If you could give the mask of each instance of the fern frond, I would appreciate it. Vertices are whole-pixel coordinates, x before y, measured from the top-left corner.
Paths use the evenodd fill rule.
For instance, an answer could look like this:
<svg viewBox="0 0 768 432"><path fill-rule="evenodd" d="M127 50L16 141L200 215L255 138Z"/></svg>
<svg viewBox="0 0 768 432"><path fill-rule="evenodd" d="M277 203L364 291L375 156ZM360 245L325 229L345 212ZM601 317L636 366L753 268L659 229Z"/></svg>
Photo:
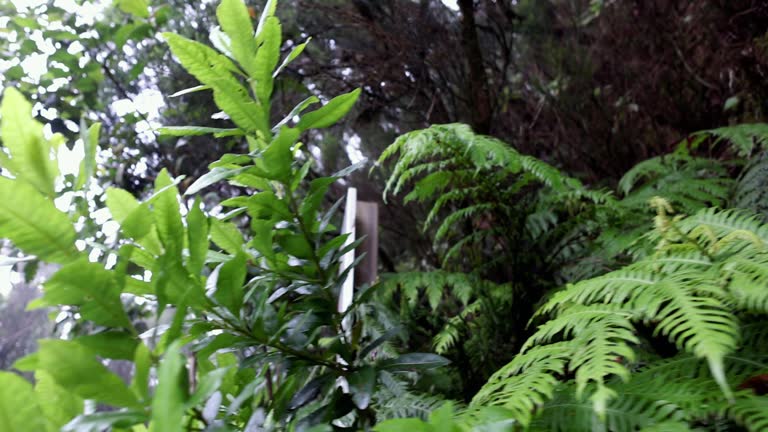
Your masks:
<svg viewBox="0 0 768 432"><path fill-rule="evenodd" d="M745 209L756 212L762 215L764 221L768 215L768 152L762 151L760 154L750 159L749 163L744 168L737 181L732 200L730 202L730 207Z"/></svg>
<svg viewBox="0 0 768 432"><path fill-rule="evenodd" d="M754 233L763 243L768 244L768 226L762 224L760 220L754 215L741 210L721 210L711 208L704 209L695 214L680 221L678 226L685 234L697 234L696 228L703 226L708 227L718 238L722 238L736 231L748 231ZM696 238L702 238L697 235Z"/></svg>
<svg viewBox="0 0 768 432"><path fill-rule="evenodd" d="M710 297L699 296L696 292L696 283L707 283L706 281L690 275L678 275L670 280L654 285L637 297L636 307L644 310L647 317L658 321L657 331L667 336L682 348L698 357L707 359L714 379L719 383L725 395L730 396L730 388L725 377L723 361L724 356L735 350L739 337L739 328L737 319L720 300Z"/></svg>
<svg viewBox="0 0 768 432"><path fill-rule="evenodd" d="M717 137L717 141L726 140L730 142L740 156L749 156L757 146L764 147L768 140L768 124L759 123L755 124L742 124L707 130L698 133L698 135L707 134Z"/></svg>
<svg viewBox="0 0 768 432"><path fill-rule="evenodd" d="M565 289L557 292L538 310L537 315L542 315L561 310L571 304L586 305L596 303L623 303L641 291L655 284L661 280L660 276L647 270L641 271L629 269L622 269L591 279L572 284Z"/></svg>
<svg viewBox="0 0 768 432"><path fill-rule="evenodd" d="M651 400L635 397L631 395L623 395L608 404L603 421L595 414L592 405L587 401L582 401L574 397L572 387L565 386L558 391L553 399L546 404L531 424L530 431L550 431L559 432L599 430L603 428L610 431L630 431L656 423L679 419L682 415L676 407L664 400Z"/></svg>
<svg viewBox="0 0 768 432"><path fill-rule="evenodd" d="M763 431L768 430L768 398L764 397L759 397L751 395L746 395L738 397L734 404L727 409L727 415L738 423L745 427L750 431Z"/></svg>
<svg viewBox="0 0 768 432"><path fill-rule="evenodd" d="M551 398L559 382L556 376L563 374L566 366L576 347L572 342L568 341L533 348L524 354L518 355L508 364L492 375L488 381L473 398L470 406L491 405L504 407L510 411L515 419L525 426L530 422L534 410L542 405Z"/></svg>
<svg viewBox="0 0 768 432"><path fill-rule="evenodd" d="M392 374L386 371L381 371L378 376L383 386L375 393L376 405L377 409L376 414L377 421L381 422L389 419L414 417L426 420L431 412L441 407L447 400L438 397L424 394L416 393L409 390L407 384Z"/></svg>
<svg viewBox="0 0 768 432"><path fill-rule="evenodd" d="M456 345L461 335L462 331L465 327L466 320L469 315L477 314L482 312L483 304L479 301L475 301L464 308L460 314L450 318L443 328L433 339L433 348L437 354L445 354L449 350Z"/></svg>
<svg viewBox="0 0 768 432"><path fill-rule="evenodd" d="M424 222L425 227L430 226L439 215L444 206L451 201L459 201L473 196L482 190L482 186L472 186L464 188L457 188L442 194L435 202Z"/></svg>
<svg viewBox="0 0 768 432"><path fill-rule="evenodd" d="M444 219L440 225L435 235L435 240L436 242L441 240L453 229L455 224L464 219L467 219L479 214L484 214L492 211L497 206L493 203L486 203L484 204L476 204L465 207L456 211Z"/></svg>

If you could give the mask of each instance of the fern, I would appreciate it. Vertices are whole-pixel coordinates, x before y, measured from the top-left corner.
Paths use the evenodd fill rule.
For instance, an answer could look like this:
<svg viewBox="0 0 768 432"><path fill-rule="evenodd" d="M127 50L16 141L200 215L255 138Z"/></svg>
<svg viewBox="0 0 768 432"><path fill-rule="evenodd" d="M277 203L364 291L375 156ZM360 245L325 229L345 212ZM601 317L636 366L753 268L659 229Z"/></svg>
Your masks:
<svg viewBox="0 0 768 432"><path fill-rule="evenodd" d="M529 423L534 411L552 397L559 383L557 376L563 374L570 357L576 347L572 342L560 342L538 348L517 356L514 360L492 375L485 386L474 396L470 406L492 405L501 406L510 411L515 419L525 426Z"/></svg>
<svg viewBox="0 0 768 432"><path fill-rule="evenodd" d="M387 182L384 194L401 192L411 182L413 188L405 197L406 201L434 201L424 224L425 230L433 226L444 212L449 212L436 227L434 239L436 245L445 240L450 240L454 245L443 259L446 265L450 259L458 258L462 248L479 245L486 238L509 249L508 239L519 236L516 232L529 230L526 234L528 241L535 242L537 236L546 231L549 222L557 217L553 214L544 216L543 210L551 203L558 203L552 208L575 209L583 202L601 203L612 198L603 191L589 191L577 180L564 175L554 167L536 158L521 154L504 142L491 137L474 134L466 124L444 124L408 133L400 137L382 153L378 163L383 163L397 154L398 156ZM458 226L467 221L484 227L461 235L456 235ZM538 207L532 196L546 189L548 202ZM526 224L525 218L518 221L519 215L538 214L543 216L531 216ZM505 227L503 231L489 229L494 225Z"/></svg>
<svg viewBox="0 0 768 432"><path fill-rule="evenodd" d="M756 124L743 124L712 129L699 132L697 135L710 135L715 137L716 142L723 141L729 141L740 156L750 156L756 147L764 147L768 140L768 124L758 123Z"/></svg>
<svg viewBox="0 0 768 432"><path fill-rule="evenodd" d="M408 384L404 382L394 375L386 371L379 372L379 379L382 384L381 389L375 393L375 397L377 401L377 410L376 415L378 423L389 419L413 417L427 419L430 413L446 403L446 400L438 397L416 393L408 390Z"/></svg>
<svg viewBox="0 0 768 432"><path fill-rule="evenodd" d="M420 303L425 302L432 311L442 310L450 313L458 308L458 313L444 320L440 331L433 337L433 347L438 354L446 353L455 346L461 337L473 328L474 317L495 313L493 304L508 301L513 296L510 285L498 285L471 275L439 271L429 272L408 272L385 275L378 287L378 299L385 303L391 303L398 294L402 300L401 315L409 315L412 310L418 309Z"/></svg>
<svg viewBox="0 0 768 432"><path fill-rule="evenodd" d="M763 399L733 395L731 387L747 378L767 371L766 332L758 323L740 324L755 313L766 314L768 262L765 239L768 230L756 217L740 211L722 211L707 209L686 218L670 217L668 202L658 199L656 225L651 237L658 243L656 252L624 268L599 277L572 284L551 296L538 312L538 317L550 316L525 343L523 352L493 376L473 400L472 406L500 405L514 412L517 420L535 430L569 430L561 421L566 416L582 426L571 430L590 430L596 423L618 431L650 427L657 422L689 422L732 419L752 430L763 430L765 422ZM674 342L681 354L671 361L643 355L647 346L636 330L638 325L652 326L654 337L663 336ZM522 391L524 385L534 391ZM589 403L582 395L589 395Z"/></svg>
<svg viewBox="0 0 768 432"><path fill-rule="evenodd" d="M760 431L768 429L768 400L764 397L756 397L751 395L738 398L734 404L726 409L727 415L732 418L738 423L753 431Z"/></svg>

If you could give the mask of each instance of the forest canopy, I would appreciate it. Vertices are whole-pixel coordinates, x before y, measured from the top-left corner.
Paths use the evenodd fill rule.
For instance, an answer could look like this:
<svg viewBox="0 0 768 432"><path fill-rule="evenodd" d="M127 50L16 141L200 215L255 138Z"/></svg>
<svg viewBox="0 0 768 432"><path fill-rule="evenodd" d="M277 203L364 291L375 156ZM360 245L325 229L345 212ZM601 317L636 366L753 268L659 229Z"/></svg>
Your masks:
<svg viewBox="0 0 768 432"><path fill-rule="evenodd" d="M768 6L756 1L456 0L12 0L0 7L0 430L101 432L282 431L768 431L768 426ZM363 205L377 217L356 222L353 213Z"/></svg>

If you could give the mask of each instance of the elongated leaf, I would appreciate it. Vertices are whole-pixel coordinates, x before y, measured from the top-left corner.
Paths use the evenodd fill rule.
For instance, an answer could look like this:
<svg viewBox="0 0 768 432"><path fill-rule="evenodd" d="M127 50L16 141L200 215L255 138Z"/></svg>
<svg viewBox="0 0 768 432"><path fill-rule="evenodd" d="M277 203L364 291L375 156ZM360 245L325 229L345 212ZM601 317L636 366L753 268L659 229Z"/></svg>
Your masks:
<svg viewBox="0 0 768 432"><path fill-rule="evenodd" d="M216 13L219 23L222 29L229 38L232 55L249 75L254 75L253 63L257 45L254 36L253 24L246 6L242 0L223 0L217 8Z"/></svg>
<svg viewBox="0 0 768 432"><path fill-rule="evenodd" d="M180 345L177 341L169 347L158 369L158 384L152 405L152 413L151 432L182 432L184 428L182 422L185 410L185 405L188 395L188 389L185 378L186 372L185 361L180 351Z"/></svg>
<svg viewBox="0 0 768 432"><path fill-rule="evenodd" d="M259 130L265 137L270 134L267 115L263 108L250 97L246 89L233 77L231 73L239 73L238 69L229 59L207 46L171 33L164 33L163 35L174 54L185 68L203 84L210 85L214 92L214 99L217 105L229 115L233 122L245 131L253 133Z"/></svg>
<svg viewBox="0 0 768 432"><path fill-rule="evenodd" d="M380 368L388 370L404 370L429 369L445 366L451 362L449 360L439 355L427 353L410 353L399 356L398 358L385 360L380 363Z"/></svg>
<svg viewBox="0 0 768 432"><path fill-rule="evenodd" d="M148 7L149 5L148 0L119 0L117 4L122 11L141 18L149 18L149 13Z"/></svg>
<svg viewBox="0 0 768 432"><path fill-rule="evenodd" d="M43 260L56 263L62 263L73 260L78 254L74 244L76 234L72 225L66 215L55 208L54 203L44 197L30 185L22 182L0 177L0 238L9 238L17 246L27 253L36 255Z"/></svg>
<svg viewBox="0 0 768 432"><path fill-rule="evenodd" d="M98 324L113 327L131 327L131 323L124 310L120 298L120 292L112 272L105 270L100 263L91 263L85 257L63 267L44 284L44 296L30 304L35 307L44 306L71 305L80 306L80 312L83 317Z"/></svg>
<svg viewBox="0 0 768 432"><path fill-rule="evenodd" d="M111 187L106 190L106 203L114 220L119 223L122 223L140 204L130 192L120 189Z"/></svg>
<svg viewBox="0 0 768 432"><path fill-rule="evenodd" d="M266 4L265 4L257 27L256 34L257 41L260 42L263 38L263 30L266 22L268 18L273 17L275 13L277 5L277 0L267 0Z"/></svg>
<svg viewBox="0 0 768 432"><path fill-rule="evenodd" d="M13 373L0 371L0 430L6 431L23 432L35 432L44 431L46 428L43 415L34 393L33 386L23 378Z"/></svg>
<svg viewBox="0 0 768 432"><path fill-rule="evenodd" d="M325 105L317 110L303 115L296 127L299 131L304 131L311 128L323 128L328 127L338 122L354 105L360 94L360 89L357 89L352 92L335 97Z"/></svg>
<svg viewBox="0 0 768 432"><path fill-rule="evenodd" d="M49 425L52 429L57 431L83 411L84 403L83 399L77 396L65 388L57 384L51 375L43 371L37 371L35 374L35 393L39 404Z"/></svg>
<svg viewBox="0 0 768 432"><path fill-rule="evenodd" d="M80 165L78 176L75 186L75 189L79 189L83 187L88 180L94 175L96 168L96 155L98 148L99 136L101 127L101 123L98 122L93 124L85 132L85 123L81 122L81 139L83 140L84 148L84 157Z"/></svg>
<svg viewBox="0 0 768 432"><path fill-rule="evenodd" d="M119 377L110 371L100 362L96 358L90 350L75 342L59 340L40 340L39 361L38 367L50 374L58 384L84 399L93 399L111 405L119 407L138 407L138 403L133 394Z"/></svg>
<svg viewBox="0 0 768 432"><path fill-rule="evenodd" d="M200 91L209 90L211 86L205 85L200 85L179 91L174 93L167 97L173 98Z"/></svg>
<svg viewBox="0 0 768 432"><path fill-rule="evenodd" d="M197 198L192 206L187 217L187 228L189 251L189 257L187 261L187 266L190 274L194 276L199 275L203 268L209 245L208 235L209 231L209 222L201 208L200 198Z"/></svg>
<svg viewBox="0 0 768 432"><path fill-rule="evenodd" d="M173 33L163 33L162 35L169 45L173 54L177 57L184 68L205 85L212 85L227 77L231 77L230 73L239 73L238 67L225 56L218 53L213 49L205 45Z"/></svg>
<svg viewBox="0 0 768 432"><path fill-rule="evenodd" d="M299 134L299 130L283 126L277 136L264 151L260 165L265 172L266 177L287 183L291 175L291 169L294 158L291 149L298 138Z"/></svg>
<svg viewBox="0 0 768 432"><path fill-rule="evenodd" d="M289 114L285 116L282 120L273 127L272 130L274 132L278 131L282 126L288 124L292 119L300 114L308 107L313 104L320 102L319 97L312 95L301 102L294 107Z"/></svg>
<svg viewBox="0 0 768 432"><path fill-rule="evenodd" d="M238 252L235 257L219 266L216 281L216 291L214 296L218 302L228 308L235 316L239 316L244 294L243 286L247 272L246 266L247 258L243 252Z"/></svg>
<svg viewBox="0 0 768 432"><path fill-rule="evenodd" d="M211 221L211 228L210 235L214 243L232 255L236 255L242 250L243 242L243 238L242 234L236 226L229 222L225 222L214 218Z"/></svg>
<svg viewBox="0 0 768 432"><path fill-rule="evenodd" d="M185 191L185 195L194 195L203 189L220 181L237 175L247 170L250 167L244 167L232 169L221 167L216 167L199 178Z"/></svg>
<svg viewBox="0 0 768 432"><path fill-rule="evenodd" d="M283 69L302 53L305 48L312 38L310 36L305 42L295 46L289 54L283 61L273 74L273 78L277 76Z"/></svg>
<svg viewBox="0 0 768 432"><path fill-rule="evenodd" d="M241 129L225 128L218 128L198 126L166 126L158 129L158 134L165 136L198 136L212 134L216 137L241 136L245 134Z"/></svg>
<svg viewBox="0 0 768 432"><path fill-rule="evenodd" d="M155 191L164 190L158 193L154 202L154 216L159 234L167 255L179 260L181 259L181 253L185 231L182 223L178 198L178 192L166 170L164 168L158 175L155 182Z"/></svg>
<svg viewBox="0 0 768 432"><path fill-rule="evenodd" d="M143 342L137 345L133 359L135 367L134 377L130 387L140 400L145 400L148 398L149 390L149 381L150 369L152 365L152 354Z"/></svg>
<svg viewBox="0 0 768 432"><path fill-rule="evenodd" d="M10 160L4 158L3 165L18 179L28 182L45 195L52 197L54 193L54 182L59 173L57 163L51 159L52 144L44 138L42 124L32 118L32 106L19 91L13 88L7 88L4 92L0 112L2 119L0 126L0 137L11 156Z"/></svg>
<svg viewBox="0 0 768 432"><path fill-rule="evenodd" d="M147 204L140 204L132 194L124 190L116 188L108 188L106 192L106 203L114 220L120 224L125 234L130 237L136 240L140 240L150 233L153 225L152 215Z"/></svg>
<svg viewBox="0 0 768 432"><path fill-rule="evenodd" d="M110 331L94 334L81 336L75 339L79 344L88 348L100 357L111 359L133 360L134 354L136 347L139 343L139 339L130 333L122 331Z"/></svg>
<svg viewBox="0 0 768 432"><path fill-rule="evenodd" d="M172 304L183 307L186 306L196 307L201 306L205 303L204 291L200 279L190 275L187 270L180 261L166 254L159 258L153 271L157 276L154 280L155 285L154 289L161 305Z"/></svg>
<svg viewBox="0 0 768 432"><path fill-rule="evenodd" d="M280 22L276 17L273 16L266 19L264 23L261 35L263 38L263 43L256 54L252 76L256 79L256 94L258 99L263 106L267 107L269 106L273 88L273 73L279 61L282 33Z"/></svg>
<svg viewBox="0 0 768 432"><path fill-rule="evenodd" d="M263 107L250 97L247 90L238 82L233 79L229 80L222 80L214 85L214 100L217 106L221 108L231 119L236 125L247 132L254 134L258 131L266 137L270 136L268 113Z"/></svg>

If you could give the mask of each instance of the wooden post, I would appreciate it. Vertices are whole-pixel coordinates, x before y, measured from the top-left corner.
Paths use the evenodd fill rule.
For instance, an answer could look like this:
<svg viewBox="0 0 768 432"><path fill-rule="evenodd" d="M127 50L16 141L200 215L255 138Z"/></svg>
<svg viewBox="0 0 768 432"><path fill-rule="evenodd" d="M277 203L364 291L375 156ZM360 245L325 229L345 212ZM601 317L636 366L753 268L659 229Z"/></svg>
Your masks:
<svg viewBox="0 0 768 432"><path fill-rule="evenodd" d="M356 227L355 232L358 237L366 236L362 243L356 250L356 255L359 256L364 253L365 255L357 267L354 277L356 288L366 284L374 284L377 278L378 266L378 202L358 201L355 222Z"/></svg>

